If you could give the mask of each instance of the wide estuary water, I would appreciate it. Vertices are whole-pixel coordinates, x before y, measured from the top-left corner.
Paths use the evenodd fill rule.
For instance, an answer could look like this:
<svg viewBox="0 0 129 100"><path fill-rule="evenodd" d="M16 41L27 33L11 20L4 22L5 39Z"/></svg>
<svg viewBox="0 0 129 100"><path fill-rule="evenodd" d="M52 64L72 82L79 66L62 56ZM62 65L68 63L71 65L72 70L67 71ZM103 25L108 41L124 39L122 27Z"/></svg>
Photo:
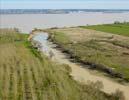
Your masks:
<svg viewBox="0 0 129 100"><path fill-rule="evenodd" d="M60 27L64 27L64 26L68 27L84 25L90 24L89 25L99 24L112 23L115 21L121 21L121 22L125 21L129 21L129 12L123 13L109 13L93 12L95 13L91 12L89 13L79 13L61 14L14 14L4 15L0 15L0 28L14 28L14 27L18 28L23 32L29 33L33 28L43 28Z"/></svg>

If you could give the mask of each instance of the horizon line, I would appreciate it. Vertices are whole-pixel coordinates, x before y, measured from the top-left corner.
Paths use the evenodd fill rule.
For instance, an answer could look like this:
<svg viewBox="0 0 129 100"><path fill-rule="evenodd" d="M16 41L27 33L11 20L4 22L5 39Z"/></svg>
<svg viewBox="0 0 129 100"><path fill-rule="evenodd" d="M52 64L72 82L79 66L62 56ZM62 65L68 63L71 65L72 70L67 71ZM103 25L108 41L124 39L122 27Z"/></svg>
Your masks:
<svg viewBox="0 0 129 100"><path fill-rule="evenodd" d="M52 9L48 8L9 8L5 9L7 8L2 9L4 8L0 9L1 10L30 10L28 9L33 10L129 10L129 8L126 9L122 8L119 9L115 8L110 8L112 9L108 8L103 9L105 8L96 8L98 9L92 8L94 9L90 8L89 9L85 8L87 9L83 8L62 8L64 9L56 8L50 8Z"/></svg>

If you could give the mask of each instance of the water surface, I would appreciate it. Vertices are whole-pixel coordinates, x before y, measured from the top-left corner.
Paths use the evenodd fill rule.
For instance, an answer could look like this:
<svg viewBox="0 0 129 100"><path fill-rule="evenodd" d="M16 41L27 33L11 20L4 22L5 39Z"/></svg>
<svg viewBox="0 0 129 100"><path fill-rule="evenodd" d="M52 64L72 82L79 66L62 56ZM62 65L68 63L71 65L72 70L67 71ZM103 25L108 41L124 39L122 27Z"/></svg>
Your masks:
<svg viewBox="0 0 129 100"><path fill-rule="evenodd" d="M37 32L35 36L34 35L33 40L38 41L36 42L40 43L40 48L41 46L40 51L44 52L44 55L45 53L48 57L49 55L50 49L48 45L49 45L48 38L48 33L42 32Z"/></svg>
<svg viewBox="0 0 129 100"><path fill-rule="evenodd" d="M91 25L98 24L113 23L115 21L121 21L121 22L125 21L129 21L129 12L123 13L105 13L95 12L92 12L88 13L79 13L61 14L18 14L0 15L0 28L12 28L16 27L20 29L23 32L29 32L34 28L40 28L45 29L43 28L60 27L65 27L63 26L69 27L74 26L87 25L87 24Z"/></svg>

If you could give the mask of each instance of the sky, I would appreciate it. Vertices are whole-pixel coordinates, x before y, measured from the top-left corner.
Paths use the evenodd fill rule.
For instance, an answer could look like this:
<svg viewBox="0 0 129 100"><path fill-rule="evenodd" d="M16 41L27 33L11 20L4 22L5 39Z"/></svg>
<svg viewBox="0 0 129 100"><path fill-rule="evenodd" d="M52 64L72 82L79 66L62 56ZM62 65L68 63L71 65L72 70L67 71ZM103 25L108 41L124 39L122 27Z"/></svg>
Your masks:
<svg viewBox="0 0 129 100"><path fill-rule="evenodd" d="M0 0L0 9L129 9L129 0Z"/></svg>

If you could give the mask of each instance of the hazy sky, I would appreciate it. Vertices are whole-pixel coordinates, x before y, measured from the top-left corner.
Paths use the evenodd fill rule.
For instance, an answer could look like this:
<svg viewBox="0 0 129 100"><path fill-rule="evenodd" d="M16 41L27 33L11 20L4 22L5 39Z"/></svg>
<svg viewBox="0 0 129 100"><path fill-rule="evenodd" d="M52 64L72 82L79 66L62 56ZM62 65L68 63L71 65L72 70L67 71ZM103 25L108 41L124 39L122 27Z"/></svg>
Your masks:
<svg viewBox="0 0 129 100"><path fill-rule="evenodd" d="M129 0L0 0L0 8L3 9L18 9L16 8L21 9L129 9Z"/></svg>

